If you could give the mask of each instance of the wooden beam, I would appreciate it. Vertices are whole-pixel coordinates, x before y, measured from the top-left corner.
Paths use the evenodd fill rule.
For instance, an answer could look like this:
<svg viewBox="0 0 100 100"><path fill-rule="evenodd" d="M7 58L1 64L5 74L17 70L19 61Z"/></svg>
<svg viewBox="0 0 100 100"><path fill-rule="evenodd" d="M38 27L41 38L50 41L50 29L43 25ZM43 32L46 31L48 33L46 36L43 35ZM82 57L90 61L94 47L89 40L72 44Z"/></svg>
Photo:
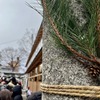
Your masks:
<svg viewBox="0 0 100 100"><path fill-rule="evenodd" d="M25 73L29 73L37 67L38 67L38 65L42 63L42 47L41 49L31 64Z"/></svg>
<svg viewBox="0 0 100 100"><path fill-rule="evenodd" d="M30 77L28 77L29 79L32 78L40 76L42 76L42 74L38 74Z"/></svg>

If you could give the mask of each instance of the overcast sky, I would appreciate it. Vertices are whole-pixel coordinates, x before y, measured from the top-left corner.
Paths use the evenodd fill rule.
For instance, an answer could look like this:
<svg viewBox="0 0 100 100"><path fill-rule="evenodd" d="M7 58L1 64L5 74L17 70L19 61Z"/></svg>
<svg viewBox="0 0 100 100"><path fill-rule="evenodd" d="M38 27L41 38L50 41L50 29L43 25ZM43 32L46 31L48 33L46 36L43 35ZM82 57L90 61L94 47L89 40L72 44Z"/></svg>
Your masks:
<svg viewBox="0 0 100 100"><path fill-rule="evenodd" d="M10 46L10 47L14 46L12 47L16 47L16 41L14 41L12 40L17 40L23 37L24 33L25 33L26 29L34 29L35 33L37 33L39 27L42 20L42 17L35 11L29 7L27 6L25 2L33 3L31 2L36 0L29 0L31 1L27 0L0 0L0 51L3 48ZM13 41L13 42L9 42L11 41Z"/></svg>

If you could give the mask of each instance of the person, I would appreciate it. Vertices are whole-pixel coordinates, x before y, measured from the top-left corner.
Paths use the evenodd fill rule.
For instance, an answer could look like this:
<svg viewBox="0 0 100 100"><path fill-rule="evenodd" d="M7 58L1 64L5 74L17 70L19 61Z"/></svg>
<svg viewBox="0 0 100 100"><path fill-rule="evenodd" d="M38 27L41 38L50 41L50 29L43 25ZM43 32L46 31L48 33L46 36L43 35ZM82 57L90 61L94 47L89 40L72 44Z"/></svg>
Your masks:
<svg viewBox="0 0 100 100"><path fill-rule="evenodd" d="M13 86L7 85L6 88L7 89L11 92L13 91Z"/></svg>
<svg viewBox="0 0 100 100"><path fill-rule="evenodd" d="M14 86L15 87L17 85L17 81L15 77L12 77L7 85L7 89L12 90Z"/></svg>
<svg viewBox="0 0 100 100"><path fill-rule="evenodd" d="M23 88L22 83L20 81L16 83L18 84L16 85L20 85L23 90Z"/></svg>
<svg viewBox="0 0 100 100"><path fill-rule="evenodd" d="M29 97L32 93L30 89L30 87L28 87L27 93L27 97Z"/></svg>
<svg viewBox="0 0 100 100"><path fill-rule="evenodd" d="M7 78L3 76L2 79L1 85L3 85L7 84L6 79Z"/></svg>
<svg viewBox="0 0 100 100"><path fill-rule="evenodd" d="M12 100L11 93L9 90L5 89L4 89L0 91L0 100Z"/></svg>
<svg viewBox="0 0 100 100"><path fill-rule="evenodd" d="M26 99L28 100L41 100L42 93L39 91L37 92L36 92L31 95Z"/></svg>
<svg viewBox="0 0 100 100"><path fill-rule="evenodd" d="M14 85L18 85L16 84L18 83L15 77L12 77L11 81Z"/></svg>
<svg viewBox="0 0 100 100"><path fill-rule="evenodd" d="M20 85L16 85L13 89L13 91L11 92L13 92L12 96L13 100L23 100L21 93L22 95L22 89Z"/></svg>

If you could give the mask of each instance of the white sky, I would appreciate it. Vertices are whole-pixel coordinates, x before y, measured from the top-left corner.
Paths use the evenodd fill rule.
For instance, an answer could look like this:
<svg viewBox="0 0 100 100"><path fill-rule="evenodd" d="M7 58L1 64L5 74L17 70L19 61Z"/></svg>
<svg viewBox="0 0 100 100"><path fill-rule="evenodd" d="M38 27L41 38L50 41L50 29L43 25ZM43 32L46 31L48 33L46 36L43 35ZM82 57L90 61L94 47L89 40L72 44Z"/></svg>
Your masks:
<svg viewBox="0 0 100 100"><path fill-rule="evenodd" d="M7 42L15 40L17 40L23 37L23 36L26 31L26 29L30 29L28 30L34 29L35 33L37 33L39 27L42 20L42 17L35 11L26 5L26 2L33 3L31 2L36 0L29 0L31 1L27 0L0 0L0 50L4 48L9 46L12 47L16 47L16 43L17 43L16 41L9 43L7 43Z"/></svg>

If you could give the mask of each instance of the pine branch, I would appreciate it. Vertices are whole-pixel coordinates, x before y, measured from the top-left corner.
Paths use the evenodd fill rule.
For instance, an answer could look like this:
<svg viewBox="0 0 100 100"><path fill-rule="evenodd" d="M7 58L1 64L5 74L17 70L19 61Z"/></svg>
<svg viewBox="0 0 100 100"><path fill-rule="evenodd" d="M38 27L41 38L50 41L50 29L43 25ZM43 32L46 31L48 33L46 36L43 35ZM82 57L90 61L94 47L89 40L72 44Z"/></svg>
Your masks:
<svg viewBox="0 0 100 100"><path fill-rule="evenodd" d="M82 58L88 61L100 64L100 62L96 60L96 57L92 55L91 54L91 58L85 56L81 54L75 50L69 45L68 44L68 43L64 41L64 40L60 34L57 28L49 14L47 9L46 2L45 0L42 0L44 11L46 15L47 16L50 23L52 27L56 34L56 35L60 40L62 44L66 46L67 50L68 48L70 52L71 51L74 55L78 55L77 56ZM67 40L66 39L66 41L67 41Z"/></svg>

